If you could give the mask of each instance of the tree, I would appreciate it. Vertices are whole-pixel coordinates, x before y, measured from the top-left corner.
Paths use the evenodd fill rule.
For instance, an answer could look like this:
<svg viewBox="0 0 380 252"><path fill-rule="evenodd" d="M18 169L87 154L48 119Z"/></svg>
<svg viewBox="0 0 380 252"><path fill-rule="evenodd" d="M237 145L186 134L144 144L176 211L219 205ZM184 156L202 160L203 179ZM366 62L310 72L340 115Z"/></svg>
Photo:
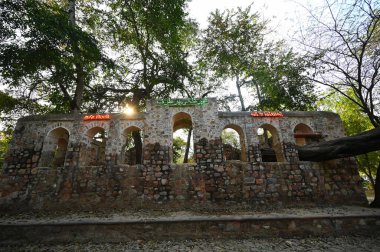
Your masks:
<svg viewBox="0 0 380 252"><path fill-rule="evenodd" d="M212 70L216 76L224 79L233 78L237 89L241 110L263 109L286 110L306 110L311 108L316 99L313 91L313 87L305 74L307 63L291 50L287 50L283 42L267 42L267 35L269 32L267 28L268 21L260 21L260 15L256 12L251 14L251 6L245 9L238 8L237 11L229 10L222 12L217 11L211 14L208 27L204 32L201 49L204 66ZM245 103L241 89L248 87L256 93L256 97L252 100L257 101L258 105L252 104L248 107Z"/></svg>
<svg viewBox="0 0 380 252"><path fill-rule="evenodd" d="M343 1L332 1L326 0L324 8L318 13L309 12L313 21L306 33L302 42L309 54L314 66L315 71L312 80L315 82L331 88L358 106L362 112L366 115L371 123L376 129L380 127L380 112L379 108L380 100L380 77L379 73L380 67L380 9L377 1L367 0ZM380 207L380 176L376 176L375 199L370 205ZM380 174L380 162L378 165L377 174ZM353 93L353 97L347 94L351 89Z"/></svg>
<svg viewBox="0 0 380 252"><path fill-rule="evenodd" d="M374 128L374 129L357 134L353 136L344 137L333 140L306 145L297 147L300 160L307 161L322 161L354 156L380 150L380 128ZM378 175L376 179L379 177ZM376 194L376 187L375 192Z"/></svg>
<svg viewBox="0 0 380 252"><path fill-rule="evenodd" d="M33 0L26 0L14 1L4 0L1 6L0 22L2 31L0 45L0 64L1 76L4 82L11 90L15 90L17 96L23 98L35 101L43 100L52 106L51 110L63 112L80 110L85 86L89 84L91 77L90 73L102 61L102 55L95 39L76 24L75 9L76 1L70 0L67 5L62 6L53 1L44 2ZM28 90L28 92L20 92L20 90Z"/></svg>
<svg viewBox="0 0 380 252"><path fill-rule="evenodd" d="M287 110L296 110L305 111L314 109L317 98L315 94L314 86L307 76L307 70L310 64L302 57L290 50L286 50L283 42L279 42L266 45L257 57L256 63L253 67L249 69L248 74L251 78L249 84L252 89L256 91L258 101L257 105L252 107L253 109L282 111Z"/></svg>
<svg viewBox="0 0 380 252"><path fill-rule="evenodd" d="M109 84L98 89L104 95L114 96L120 93L124 103L128 103L138 111L143 106L145 101L151 98L168 97L170 93L182 88L183 80L188 74L188 68L185 49L188 38L192 31L192 25L185 19L186 15L184 9L186 0L154 1L133 0L131 1L118 0L109 5L109 11L104 13L105 23L108 32L103 35L112 40L110 44L116 55L116 69L107 76Z"/></svg>
<svg viewBox="0 0 380 252"><path fill-rule="evenodd" d="M374 127L380 127L379 109L380 79L379 71L380 69L380 17L379 6L376 6L376 1L368 0L350 1L346 2L334 1L333 2L326 0L326 6L318 15L311 13L315 21L313 26L310 27L307 40L302 41L309 53L314 63L315 71L313 81L329 87L344 96L358 106L368 117ZM350 97L347 93L348 90L352 90L354 96Z"/></svg>
<svg viewBox="0 0 380 252"><path fill-rule="evenodd" d="M324 99L319 102L319 104L323 110L335 112L335 113L339 114L343 122L347 135L352 136L368 130L373 129L373 126L368 118L360 109L357 105L347 98L336 93L332 89L332 92ZM375 189L375 182L377 166L380 160L380 151L363 154L355 157L358 164L359 171L367 177L371 185L371 189ZM353 93L353 91L349 91L347 95L352 98L356 99Z"/></svg>
<svg viewBox="0 0 380 252"><path fill-rule="evenodd" d="M110 4L109 12L104 13L108 32L105 34L109 38L113 38L111 44L118 57L116 61L117 68L107 76L110 80L107 86L100 86L98 90L101 96L116 97L116 102L132 107L137 112L141 111L145 104L145 101L151 98L169 97L172 92L183 88L183 80L190 74L186 59L187 55L185 51L187 40L192 33L193 25L185 19L186 15L184 9L186 0L160 0L150 1L136 0L130 1L118 0ZM137 132L133 134L134 141L138 150L142 150L141 135ZM135 155L142 155L137 151Z"/></svg>
<svg viewBox="0 0 380 252"><path fill-rule="evenodd" d="M11 96L1 91L0 92L0 117L2 121L7 119L2 115L8 114L11 111L15 109L15 108L19 103L20 102Z"/></svg>
<svg viewBox="0 0 380 252"><path fill-rule="evenodd" d="M228 129L226 129L222 131L221 137L222 141L224 144L228 144L235 148L240 149L241 149L239 141L239 137L238 133L234 130Z"/></svg>
<svg viewBox="0 0 380 252"><path fill-rule="evenodd" d="M246 108L241 90L246 84L246 71L255 61L255 57L258 53L259 45L263 43L263 38L266 26L266 22L260 22L259 13L251 13L251 7L244 9L240 8L236 11L232 10L221 12L217 9L209 18L209 26L204 32L201 51L204 60L207 66L214 72L216 76L223 78L233 78L238 92L238 97L240 102L241 110L245 112Z"/></svg>
<svg viewBox="0 0 380 252"><path fill-rule="evenodd" d="M176 137L174 138L173 139L173 160L175 163L179 163L180 162L180 158L184 155L186 145L186 141L180 137Z"/></svg>
<svg viewBox="0 0 380 252"><path fill-rule="evenodd" d="M6 130L0 131L0 173L2 173L2 170L4 158L8 150L8 147L11 140L12 130L13 132L12 128L8 127Z"/></svg>

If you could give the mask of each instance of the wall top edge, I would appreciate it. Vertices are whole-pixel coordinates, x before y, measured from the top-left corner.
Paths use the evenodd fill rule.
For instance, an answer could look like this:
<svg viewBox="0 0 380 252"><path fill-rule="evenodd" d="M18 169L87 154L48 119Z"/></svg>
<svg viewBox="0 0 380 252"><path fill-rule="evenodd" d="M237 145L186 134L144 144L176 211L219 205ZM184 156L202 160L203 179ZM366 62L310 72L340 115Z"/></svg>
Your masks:
<svg viewBox="0 0 380 252"><path fill-rule="evenodd" d="M146 115L146 113L142 112L144 113L140 113L132 115L127 115L123 113L101 113L87 114L89 113L76 115L70 114L54 114L34 115L26 116L19 119L19 121L23 122L32 121L74 121L81 120L86 121L83 117L90 115L110 115L112 119L108 119L108 121L111 120L140 120L145 119Z"/></svg>
<svg viewBox="0 0 380 252"><path fill-rule="evenodd" d="M326 111L289 111L285 112L279 112L282 113L284 117L337 117L339 116L335 113ZM218 116L223 118L224 117L250 117L252 112L253 113L257 112L259 113L264 111L240 111L232 112L218 111Z"/></svg>

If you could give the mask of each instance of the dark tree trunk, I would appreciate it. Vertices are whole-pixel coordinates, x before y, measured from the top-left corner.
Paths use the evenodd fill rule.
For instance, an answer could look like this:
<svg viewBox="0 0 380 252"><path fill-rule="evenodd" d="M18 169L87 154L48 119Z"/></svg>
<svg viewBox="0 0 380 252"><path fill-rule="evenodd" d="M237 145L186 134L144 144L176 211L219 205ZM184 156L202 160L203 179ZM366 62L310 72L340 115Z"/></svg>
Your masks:
<svg viewBox="0 0 380 252"><path fill-rule="evenodd" d="M81 62L81 57L77 39L73 37L73 41L71 41L72 45L73 54L75 62L76 85L74 97L71 104L71 111L74 113L79 113L82 105L84 88L85 84L85 74L83 66ZM69 19L73 26L76 26L76 0L69 0L68 5L68 7Z"/></svg>
<svg viewBox="0 0 380 252"><path fill-rule="evenodd" d="M380 206L380 162L377 169L377 172L375 184L375 196L374 201L369 205L372 207L374 207L379 208Z"/></svg>
<svg viewBox="0 0 380 252"><path fill-rule="evenodd" d="M76 76L76 86L75 93L71 109L74 113L79 113L82 105L84 89L85 84L84 80L85 78L85 74L83 70L83 66L79 63L77 63L76 65L75 63L76 69L75 68Z"/></svg>
<svg viewBox="0 0 380 252"><path fill-rule="evenodd" d="M374 151L380 150L380 128L375 128L375 129L368 131L362 133L354 136L345 137L338 139L320 143L297 147L299 155L300 160L307 161L321 161L341 158L354 156ZM380 162L377 171L376 179L375 184L375 198L371 205L373 207L380 207Z"/></svg>
<svg viewBox="0 0 380 252"><path fill-rule="evenodd" d="M239 76L236 76L236 88L237 86L239 101L240 99L241 109L242 111L246 111L245 104L244 106L244 101L241 91L241 87L240 83Z"/></svg>
<svg viewBox="0 0 380 252"><path fill-rule="evenodd" d="M374 151L380 150L380 128L375 128L375 129L368 131L362 133L357 135L346 137L340 138L335 140L302 146L297 147L299 155L300 160L307 161L321 161L341 158L354 156Z"/></svg>
<svg viewBox="0 0 380 252"><path fill-rule="evenodd" d="M134 109L135 113L139 113L140 112L140 108L139 108L141 100L146 98L147 93L145 89L138 89L133 92L132 102L128 105ZM132 137L134 141L136 153L136 163L138 164L142 164L142 145L141 132L139 131L135 131L133 132L132 133Z"/></svg>
<svg viewBox="0 0 380 252"><path fill-rule="evenodd" d="M189 130L187 138L187 140L185 152L184 159L184 163L188 163L188 159L190 146L190 142L192 133L192 127L190 127Z"/></svg>
<svg viewBox="0 0 380 252"><path fill-rule="evenodd" d="M262 110L263 110L263 104L261 94L258 83L255 81L253 81L256 88L256 90L259 102L259 109Z"/></svg>
<svg viewBox="0 0 380 252"><path fill-rule="evenodd" d="M140 131L133 131L132 134L132 139L133 137L136 153L136 164L142 164L142 144L141 135Z"/></svg>

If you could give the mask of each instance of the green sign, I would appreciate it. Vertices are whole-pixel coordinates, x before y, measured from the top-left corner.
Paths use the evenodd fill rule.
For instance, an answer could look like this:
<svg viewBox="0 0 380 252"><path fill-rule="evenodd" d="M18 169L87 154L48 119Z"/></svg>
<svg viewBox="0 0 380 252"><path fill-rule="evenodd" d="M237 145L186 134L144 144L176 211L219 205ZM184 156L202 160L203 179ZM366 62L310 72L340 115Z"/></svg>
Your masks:
<svg viewBox="0 0 380 252"><path fill-rule="evenodd" d="M166 99L160 100L157 102L161 105L176 107L193 106L198 105L202 106L208 103L208 100L206 99L202 99L190 98L188 99Z"/></svg>

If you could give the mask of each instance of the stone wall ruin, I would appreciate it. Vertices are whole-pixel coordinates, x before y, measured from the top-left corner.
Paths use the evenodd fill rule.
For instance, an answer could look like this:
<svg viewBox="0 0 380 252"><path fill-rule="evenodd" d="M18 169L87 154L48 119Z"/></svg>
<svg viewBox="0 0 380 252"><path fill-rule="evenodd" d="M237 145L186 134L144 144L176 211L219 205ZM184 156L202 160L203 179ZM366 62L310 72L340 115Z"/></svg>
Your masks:
<svg viewBox="0 0 380 252"><path fill-rule="evenodd" d="M122 113L94 116L76 115L49 115L24 117L18 121L0 179L0 208L45 209L153 208L184 209L198 207L238 206L244 207L316 204L322 203L343 204L365 204L366 200L355 163L349 158L325 162L312 162L300 161L295 146L334 139L344 136L344 131L339 116L329 112L283 112L281 117L269 116L254 116L249 112L218 112L216 99L209 99L199 104L164 104L157 101L148 101L146 112L128 116ZM174 164L172 148L174 129L191 126L193 130L194 154L195 163L183 164ZM236 130L240 137L240 160L226 160L225 148L220 135L226 127ZM142 157L135 158L135 150L129 149L126 140L134 131L142 134Z"/></svg>

